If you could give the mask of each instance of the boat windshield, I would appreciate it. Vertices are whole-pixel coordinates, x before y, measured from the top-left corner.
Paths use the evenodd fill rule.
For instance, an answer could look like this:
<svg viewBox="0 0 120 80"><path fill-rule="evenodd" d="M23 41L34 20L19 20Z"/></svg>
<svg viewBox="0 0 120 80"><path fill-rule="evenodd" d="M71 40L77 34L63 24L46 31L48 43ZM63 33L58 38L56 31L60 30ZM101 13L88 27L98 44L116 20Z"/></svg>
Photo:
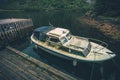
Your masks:
<svg viewBox="0 0 120 80"><path fill-rule="evenodd" d="M66 36L67 40L70 40L72 36L71 35L69 32Z"/></svg>
<svg viewBox="0 0 120 80"><path fill-rule="evenodd" d="M63 44L69 41L72 37L70 33L68 33L68 34L60 39L61 43Z"/></svg>
<svg viewBox="0 0 120 80"><path fill-rule="evenodd" d="M62 37L60 40L62 44L66 43L68 40L67 41L66 37Z"/></svg>

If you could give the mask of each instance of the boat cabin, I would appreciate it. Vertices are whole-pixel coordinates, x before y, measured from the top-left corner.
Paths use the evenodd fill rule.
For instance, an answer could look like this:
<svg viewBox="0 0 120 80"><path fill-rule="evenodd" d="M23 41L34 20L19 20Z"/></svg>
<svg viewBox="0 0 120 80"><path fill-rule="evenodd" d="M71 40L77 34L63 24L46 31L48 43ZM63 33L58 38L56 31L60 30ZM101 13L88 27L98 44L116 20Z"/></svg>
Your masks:
<svg viewBox="0 0 120 80"><path fill-rule="evenodd" d="M48 45L53 47L60 48L63 50L68 51L71 53L75 53L76 54L81 55L81 52L83 56L87 56L89 53L91 47L89 41L86 39L82 38L78 38L74 36L71 35L69 30L67 29L61 28L57 28L49 26L44 26L39 28L38 28L34 30L34 37L38 40L42 41L43 42L47 42Z"/></svg>
<svg viewBox="0 0 120 80"><path fill-rule="evenodd" d="M49 41L55 42L63 44L69 41L71 37L70 32L69 30L61 28L56 28L52 30L47 33L47 34L49 37Z"/></svg>
<svg viewBox="0 0 120 80"><path fill-rule="evenodd" d="M63 44L67 42L67 41L71 39L70 31L66 29L60 28L56 28L49 26L44 26L39 28L38 28L34 30L34 34L35 38L44 42L47 40L48 41L54 43L58 43Z"/></svg>
<svg viewBox="0 0 120 80"><path fill-rule="evenodd" d="M48 33L46 32L52 31L50 30L54 29L54 27L48 26L42 26L44 27L40 27L36 29L35 29L33 33L34 33L34 37L39 40L45 42L48 37L46 34Z"/></svg>

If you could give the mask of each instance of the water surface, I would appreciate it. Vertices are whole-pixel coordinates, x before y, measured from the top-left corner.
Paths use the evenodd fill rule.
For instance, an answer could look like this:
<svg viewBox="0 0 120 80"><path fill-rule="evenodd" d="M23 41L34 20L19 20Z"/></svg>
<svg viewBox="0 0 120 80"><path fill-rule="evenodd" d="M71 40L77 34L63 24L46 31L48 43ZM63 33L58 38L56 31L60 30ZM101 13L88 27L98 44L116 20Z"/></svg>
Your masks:
<svg viewBox="0 0 120 80"><path fill-rule="evenodd" d="M29 37L24 39L24 40L18 42L12 43L12 46L35 58L39 60L41 60L48 64L65 72L73 76L75 76L81 79L86 80L102 80L103 78L106 80L120 80L119 78L120 70L120 58L119 60L120 52L120 42L115 40L113 40L97 30L93 28L89 27L89 25L82 23L78 22L76 19L78 14L71 13L67 12L27 12L23 11L21 12L0 12L0 19L11 18L30 18L32 19L34 24L34 28L36 28L40 26L49 25L49 23L50 23L55 26L60 27L66 28L70 30L72 33L73 34L78 36L87 37L98 39L106 42L110 45L109 46L108 48L117 54L117 56L115 59L107 61L101 64L95 64L93 67L93 63L91 63L79 62L77 66L75 68L72 64L72 61L67 60L51 55L48 53L39 49L38 50L34 49L34 45L31 45L29 40L31 39ZM94 66L94 70L93 68Z"/></svg>

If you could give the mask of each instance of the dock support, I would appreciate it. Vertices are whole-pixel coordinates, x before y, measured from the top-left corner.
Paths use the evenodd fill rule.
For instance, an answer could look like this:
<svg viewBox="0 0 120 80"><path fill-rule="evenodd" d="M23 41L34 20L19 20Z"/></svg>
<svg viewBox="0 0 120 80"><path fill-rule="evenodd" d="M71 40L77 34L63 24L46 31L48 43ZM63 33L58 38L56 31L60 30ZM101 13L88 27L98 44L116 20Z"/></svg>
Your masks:
<svg viewBox="0 0 120 80"><path fill-rule="evenodd" d="M2 19L4 20L0 20L0 38L1 42L5 42L4 43L4 44L8 44L16 40L19 40L21 37L21 39L26 36L27 36L31 33L32 33L33 28L33 24L31 19ZM0 44L1 46L1 43Z"/></svg>

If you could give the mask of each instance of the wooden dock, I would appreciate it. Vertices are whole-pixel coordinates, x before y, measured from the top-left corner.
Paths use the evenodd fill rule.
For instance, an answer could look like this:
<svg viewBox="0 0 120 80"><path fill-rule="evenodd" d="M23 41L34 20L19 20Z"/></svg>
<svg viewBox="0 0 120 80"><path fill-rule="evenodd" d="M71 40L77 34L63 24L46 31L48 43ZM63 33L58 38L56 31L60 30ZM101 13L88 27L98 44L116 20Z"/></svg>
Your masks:
<svg viewBox="0 0 120 80"><path fill-rule="evenodd" d="M50 66L42 62L35 59L28 55L13 48L8 46L7 48L1 51L0 52L0 79L3 80L77 80L77 79L65 73Z"/></svg>

